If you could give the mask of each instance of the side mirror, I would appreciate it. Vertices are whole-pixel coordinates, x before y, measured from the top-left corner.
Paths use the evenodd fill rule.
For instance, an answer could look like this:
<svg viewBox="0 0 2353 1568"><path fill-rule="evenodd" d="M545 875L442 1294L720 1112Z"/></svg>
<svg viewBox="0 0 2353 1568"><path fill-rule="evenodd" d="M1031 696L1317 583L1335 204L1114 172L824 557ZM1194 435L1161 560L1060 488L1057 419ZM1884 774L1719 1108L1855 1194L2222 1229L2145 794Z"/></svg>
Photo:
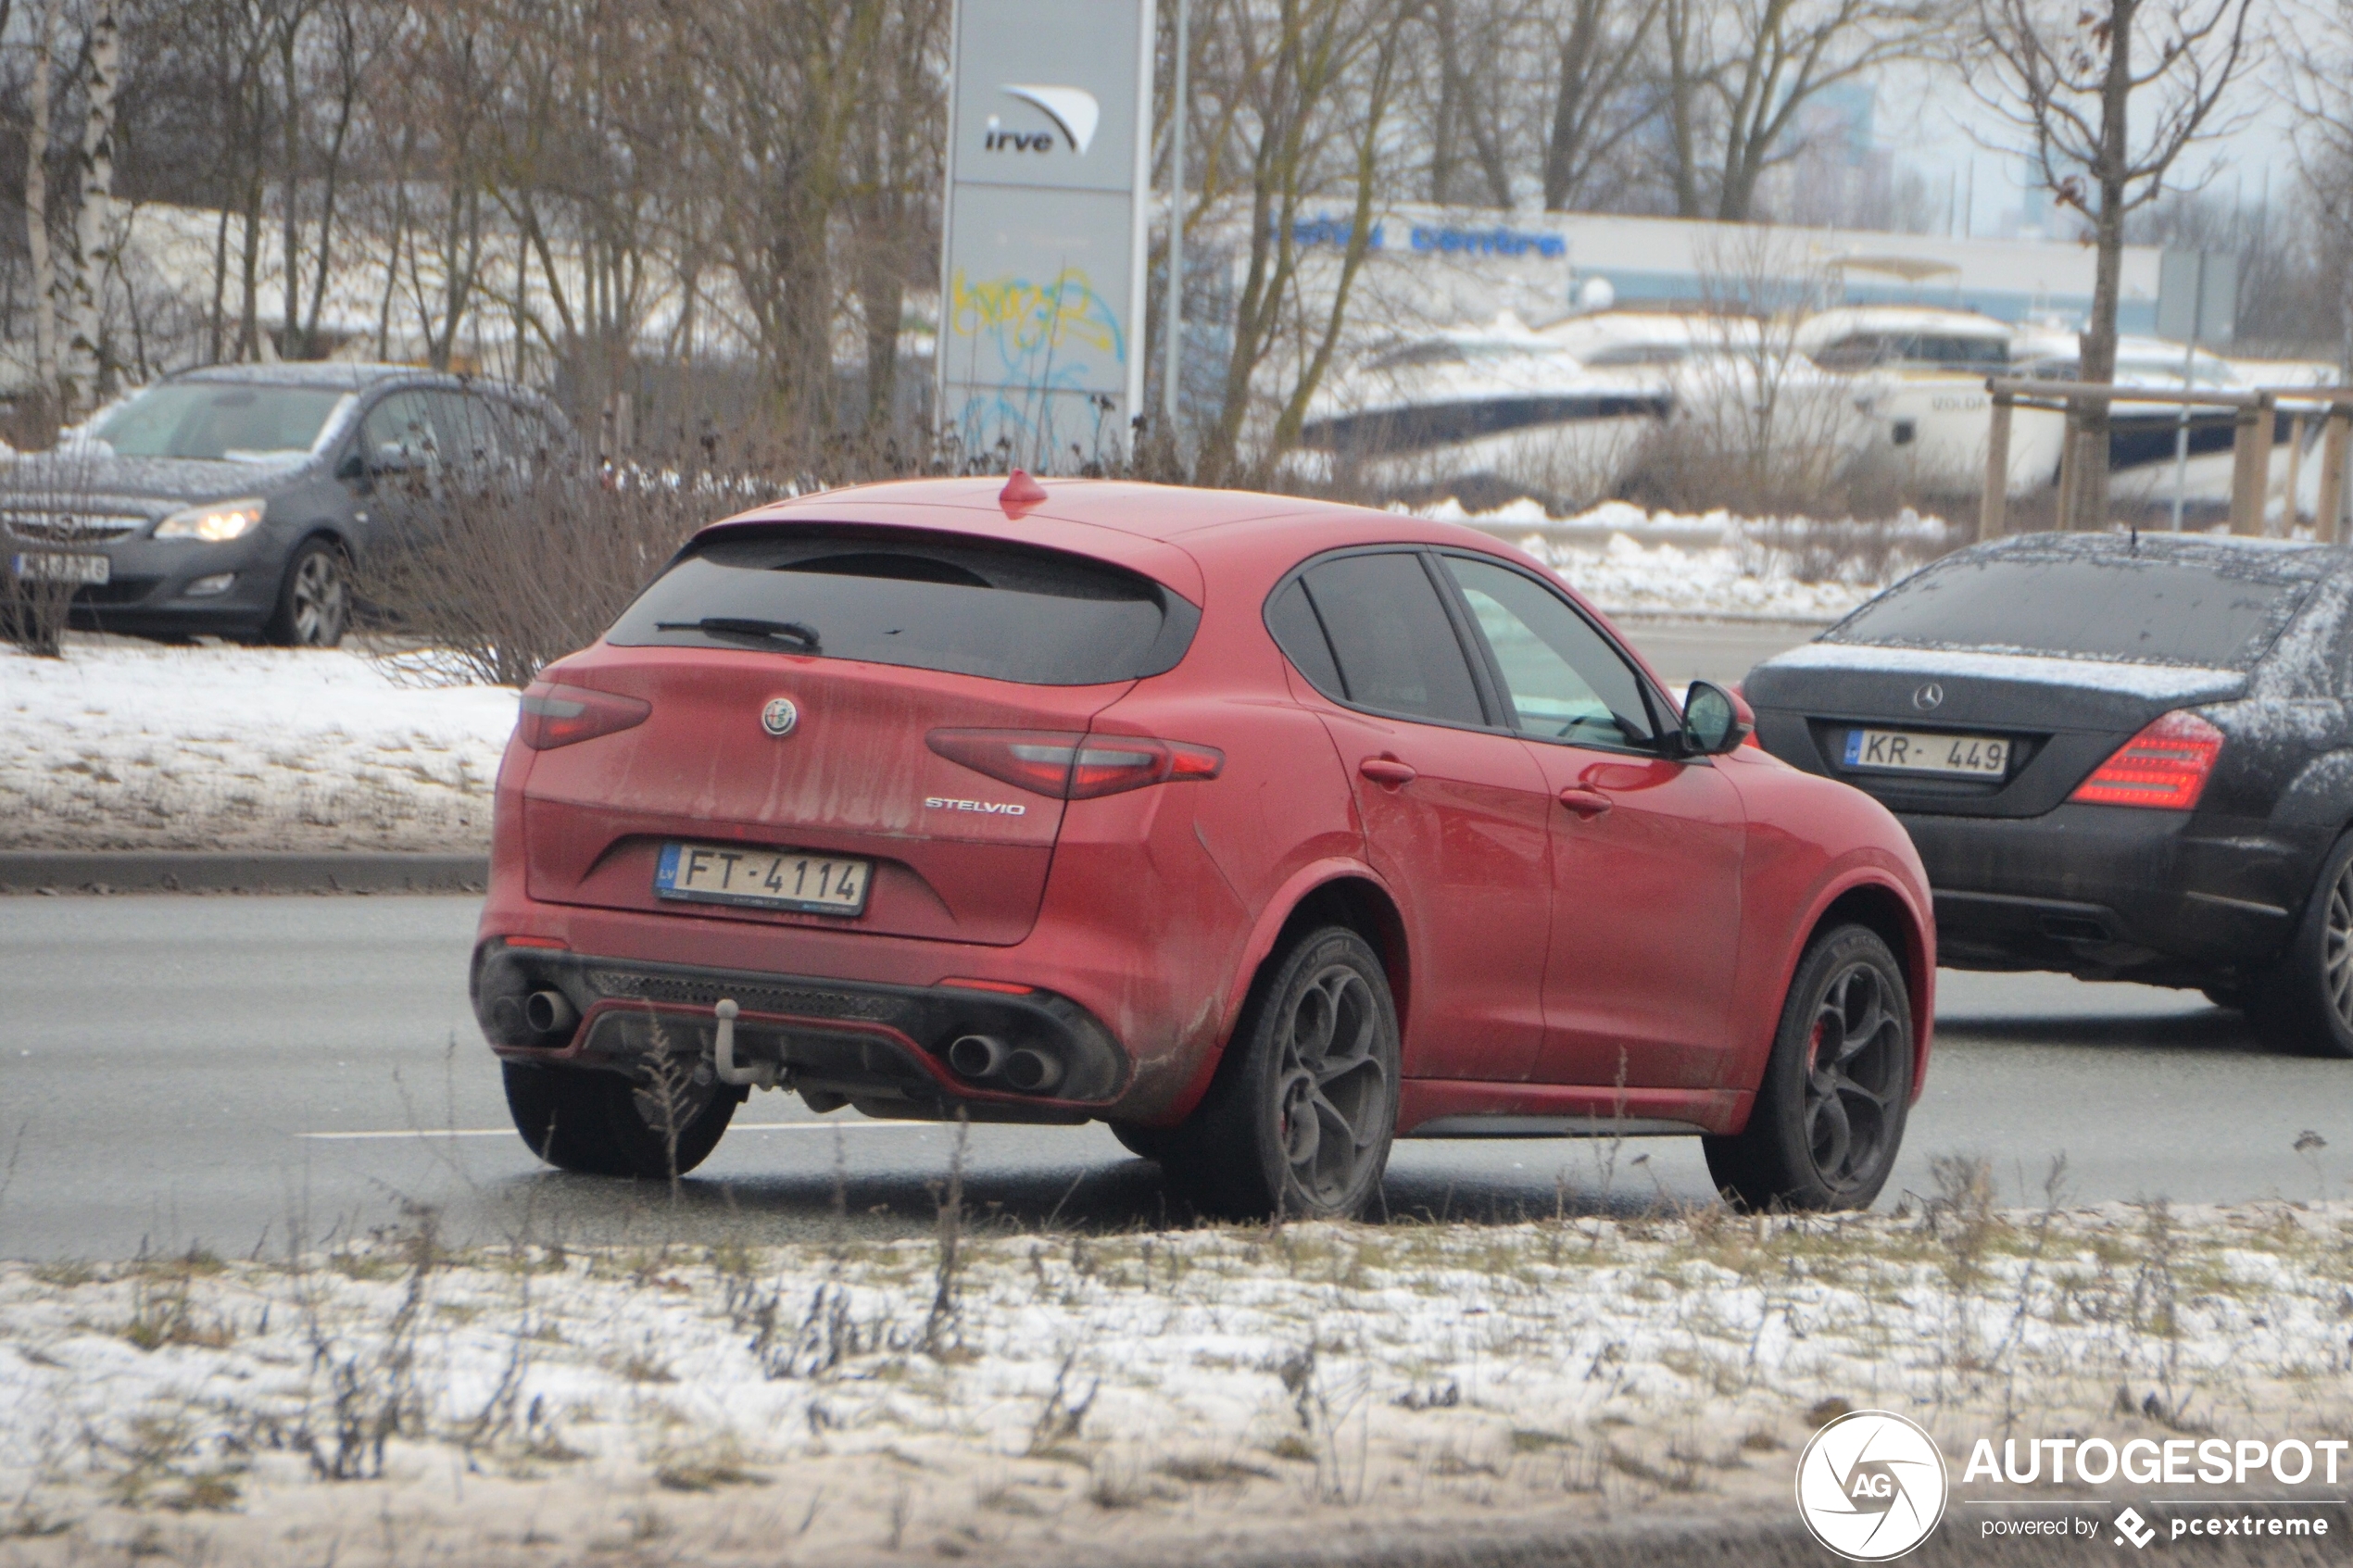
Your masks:
<svg viewBox="0 0 2353 1568"><path fill-rule="evenodd" d="M1683 749L1686 756L1714 756L1731 751L1748 739L1755 728L1755 713L1741 696L1711 682L1696 681L1689 688L1684 710Z"/></svg>
<svg viewBox="0 0 2353 1568"><path fill-rule="evenodd" d="M342 460L336 469L334 476L337 481L348 483L361 481L367 478L367 468L365 459L360 450L355 447Z"/></svg>

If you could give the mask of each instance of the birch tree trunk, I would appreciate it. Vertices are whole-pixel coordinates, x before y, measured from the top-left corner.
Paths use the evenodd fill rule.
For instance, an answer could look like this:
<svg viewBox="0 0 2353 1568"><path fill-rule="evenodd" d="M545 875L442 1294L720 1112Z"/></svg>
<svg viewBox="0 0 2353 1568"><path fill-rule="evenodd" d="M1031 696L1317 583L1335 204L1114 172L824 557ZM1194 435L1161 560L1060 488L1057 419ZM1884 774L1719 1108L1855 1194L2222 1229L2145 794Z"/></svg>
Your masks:
<svg viewBox="0 0 2353 1568"><path fill-rule="evenodd" d="M81 152L82 179L69 300L71 327L62 383L68 408L78 414L96 405L107 369L103 356L103 295L107 267L112 258L108 237L111 217L120 31L114 0L101 0L94 10L90 41L90 72L86 86L87 112Z"/></svg>
<svg viewBox="0 0 2353 1568"><path fill-rule="evenodd" d="M37 381L44 411L54 411L59 390L59 367L57 336L57 279L47 220L47 158L51 135L53 56L62 0L44 0L35 20L35 62L31 79L24 190Z"/></svg>

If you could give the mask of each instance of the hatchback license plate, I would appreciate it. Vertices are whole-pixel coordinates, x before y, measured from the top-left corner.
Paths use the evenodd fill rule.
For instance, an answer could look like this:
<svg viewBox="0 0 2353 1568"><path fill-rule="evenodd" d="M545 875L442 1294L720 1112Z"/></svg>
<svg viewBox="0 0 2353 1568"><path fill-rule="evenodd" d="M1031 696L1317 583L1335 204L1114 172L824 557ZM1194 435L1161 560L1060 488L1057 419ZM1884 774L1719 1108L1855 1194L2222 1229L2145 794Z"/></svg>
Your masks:
<svg viewBox="0 0 2353 1568"><path fill-rule="evenodd" d="M1999 779L2006 774L2011 746L2007 738L1977 735L1859 729L1848 732L1843 761L1848 768L1944 774Z"/></svg>
<svg viewBox="0 0 2353 1568"><path fill-rule="evenodd" d="M15 554L8 558L11 575L20 578L67 582L82 584L102 585L109 583L110 560L107 556L49 552Z"/></svg>
<svg viewBox="0 0 2353 1568"><path fill-rule="evenodd" d="M853 916L862 913L872 877L872 861L863 859L815 855L805 852L673 842L663 845L655 877L655 892L659 897Z"/></svg>

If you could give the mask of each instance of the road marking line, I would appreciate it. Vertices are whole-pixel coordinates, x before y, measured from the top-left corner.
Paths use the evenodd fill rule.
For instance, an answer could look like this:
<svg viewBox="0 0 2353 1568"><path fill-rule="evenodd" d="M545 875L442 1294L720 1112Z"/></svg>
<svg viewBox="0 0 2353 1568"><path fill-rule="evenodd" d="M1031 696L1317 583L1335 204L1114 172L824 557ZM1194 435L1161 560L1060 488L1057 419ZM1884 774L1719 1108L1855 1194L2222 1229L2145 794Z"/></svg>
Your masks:
<svg viewBox="0 0 2353 1568"><path fill-rule="evenodd" d="M515 1128L481 1129L427 1129L360 1131L304 1132L293 1135L298 1138L324 1141L346 1141L463 1137L516 1137ZM727 1130L731 1133L782 1131L811 1132L831 1130L932 1130L942 1124L924 1122L867 1121L837 1123L735 1123Z"/></svg>

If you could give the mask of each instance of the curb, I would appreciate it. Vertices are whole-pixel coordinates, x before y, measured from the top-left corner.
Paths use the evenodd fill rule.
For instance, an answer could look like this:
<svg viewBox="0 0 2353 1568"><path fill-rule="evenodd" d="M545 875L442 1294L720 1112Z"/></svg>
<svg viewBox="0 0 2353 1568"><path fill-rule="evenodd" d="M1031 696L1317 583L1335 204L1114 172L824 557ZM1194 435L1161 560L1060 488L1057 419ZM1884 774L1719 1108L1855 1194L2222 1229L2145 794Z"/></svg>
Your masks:
<svg viewBox="0 0 2353 1568"><path fill-rule="evenodd" d="M296 852L110 851L0 851L0 894L227 893L482 893L487 885L488 861L486 855L394 852L300 853Z"/></svg>

